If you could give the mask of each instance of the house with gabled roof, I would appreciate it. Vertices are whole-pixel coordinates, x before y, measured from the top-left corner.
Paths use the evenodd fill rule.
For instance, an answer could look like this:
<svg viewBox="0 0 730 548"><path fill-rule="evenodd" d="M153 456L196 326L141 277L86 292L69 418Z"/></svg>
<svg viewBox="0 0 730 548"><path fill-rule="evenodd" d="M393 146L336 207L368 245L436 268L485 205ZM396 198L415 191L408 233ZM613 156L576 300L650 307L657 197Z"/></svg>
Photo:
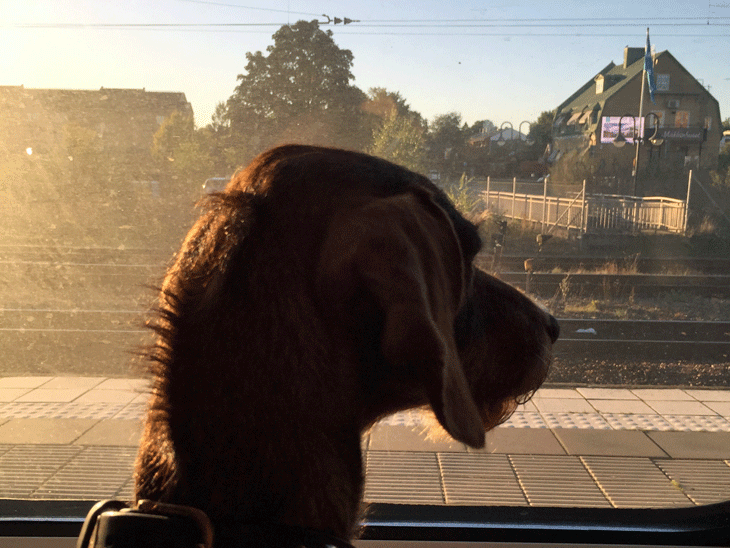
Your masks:
<svg viewBox="0 0 730 548"><path fill-rule="evenodd" d="M626 46L622 64L610 63L557 107L553 125L552 176L554 182L578 183L585 178L591 191L616 194L644 194L681 195L682 189L686 189L686 174L691 168L700 174L716 167L722 130L719 103L701 83L683 67L671 53L664 51L653 56L656 90L653 104L647 86L641 98L644 63L644 48L634 48ZM619 123L627 146L617 148L614 143L618 136ZM639 160L635 178L634 169L636 146L635 137L640 140ZM640 110L639 100L643 100L642 119L638 118Z"/></svg>
<svg viewBox="0 0 730 548"><path fill-rule="evenodd" d="M122 174L124 178L149 177L152 170L150 151L155 133L167 117L176 112L193 117L192 107L182 92L151 92L144 89L126 89L102 88L97 90L43 89L26 88L22 86L0 86L0 155L31 155L42 158L62 158L69 162L77 161L80 150L93 154L107 165L107 172Z"/></svg>

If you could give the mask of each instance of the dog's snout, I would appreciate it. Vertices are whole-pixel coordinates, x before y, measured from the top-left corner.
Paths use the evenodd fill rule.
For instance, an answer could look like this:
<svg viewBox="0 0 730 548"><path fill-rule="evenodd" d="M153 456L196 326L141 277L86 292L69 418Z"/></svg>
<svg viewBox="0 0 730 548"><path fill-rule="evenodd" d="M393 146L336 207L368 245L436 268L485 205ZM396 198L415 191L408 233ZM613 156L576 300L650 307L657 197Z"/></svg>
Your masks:
<svg viewBox="0 0 730 548"><path fill-rule="evenodd" d="M555 343L559 336L560 332L560 326L558 321L555 317L548 313L547 331L550 337L552 342Z"/></svg>

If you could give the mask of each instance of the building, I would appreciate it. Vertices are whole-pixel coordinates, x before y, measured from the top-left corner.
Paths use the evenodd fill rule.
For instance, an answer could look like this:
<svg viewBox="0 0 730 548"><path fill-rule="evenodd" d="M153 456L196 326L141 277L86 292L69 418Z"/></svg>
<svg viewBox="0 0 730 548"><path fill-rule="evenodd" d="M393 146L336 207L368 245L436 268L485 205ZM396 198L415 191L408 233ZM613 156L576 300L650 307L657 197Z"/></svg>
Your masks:
<svg viewBox="0 0 730 548"><path fill-rule="evenodd" d="M67 90L59 89L28 89L22 86L0 86L0 156L27 155L60 158L72 162L84 155L102 159L111 169L106 172L118 173L133 178L146 177L151 165L150 151L155 133L166 118L176 111L193 116L192 107L182 92L150 92L140 89Z"/></svg>
<svg viewBox="0 0 730 548"><path fill-rule="evenodd" d="M486 132L481 132L473 136L468 139L468 144L473 147L489 147L490 149L494 145L503 145L511 141L517 142L519 140L524 142L528 140L528 136L512 128L504 128L490 133Z"/></svg>
<svg viewBox="0 0 730 548"><path fill-rule="evenodd" d="M679 195L686 186L686 173L690 168L701 174L716 167L722 127L718 100L666 50L654 56L654 70L656 82L655 103L650 100L648 86L643 90L643 121L638 118L644 63L644 48L625 47L623 64L617 65L612 62L569 97L557 108L553 126L552 175L555 182L578 183L585 178L593 192L646 195L650 194ZM638 169L634 179L633 168L636 150L633 132L641 137ZM614 146L619 123L628 145L621 148ZM648 142L652 136L655 144Z"/></svg>

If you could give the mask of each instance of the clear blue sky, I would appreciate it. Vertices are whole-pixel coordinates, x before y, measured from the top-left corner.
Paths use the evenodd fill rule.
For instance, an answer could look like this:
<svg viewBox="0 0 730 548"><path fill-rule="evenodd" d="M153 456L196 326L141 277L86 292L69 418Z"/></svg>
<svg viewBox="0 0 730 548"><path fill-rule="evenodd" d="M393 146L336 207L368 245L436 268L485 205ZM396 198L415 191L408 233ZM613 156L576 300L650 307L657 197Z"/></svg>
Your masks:
<svg viewBox="0 0 730 548"><path fill-rule="evenodd" d="M377 85L401 93L413 108L428 118L451 111L460 112L467 123L490 118L494 123L532 121L544 110L551 110L611 61L621 63L624 46L643 47L648 26L656 51L668 50L697 78L702 80L719 102L723 119L730 117L730 0L713 0L597 2L593 0L556 2L497 0L493 2L463 2L383 0L368 2L321 0L177 0L106 2L95 0L0 0L0 85L24 85L30 88L97 89L103 87L144 88L150 91L183 91L193 106L199 125L209 122L215 104L228 98L236 85L236 76L245 69L245 52L265 50L278 26L301 19L326 21L322 15L360 20L347 26L322 25L333 30L335 43L354 52L354 84L364 90ZM232 24L252 25L233 27L132 27L128 24Z"/></svg>

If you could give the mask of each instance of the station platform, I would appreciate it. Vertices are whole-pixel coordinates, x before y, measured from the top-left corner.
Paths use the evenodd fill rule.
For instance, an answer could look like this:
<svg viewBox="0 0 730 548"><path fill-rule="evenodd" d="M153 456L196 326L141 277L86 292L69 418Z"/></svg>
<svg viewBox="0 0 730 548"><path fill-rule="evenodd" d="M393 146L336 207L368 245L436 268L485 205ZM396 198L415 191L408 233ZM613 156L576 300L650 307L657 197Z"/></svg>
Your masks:
<svg viewBox="0 0 730 548"><path fill-rule="evenodd" d="M730 390L693 389L565 388L543 388L505 423L487 434L486 448L476 451L450 439L429 436L428 421L417 410L396 414L378 423L362 438L367 475L365 494L366 501L416 504L611 507L657 507L701 505L730 499ZM59 377L0 377L0 498L91 500L132 497L132 469L147 399L147 382L139 378Z"/></svg>

